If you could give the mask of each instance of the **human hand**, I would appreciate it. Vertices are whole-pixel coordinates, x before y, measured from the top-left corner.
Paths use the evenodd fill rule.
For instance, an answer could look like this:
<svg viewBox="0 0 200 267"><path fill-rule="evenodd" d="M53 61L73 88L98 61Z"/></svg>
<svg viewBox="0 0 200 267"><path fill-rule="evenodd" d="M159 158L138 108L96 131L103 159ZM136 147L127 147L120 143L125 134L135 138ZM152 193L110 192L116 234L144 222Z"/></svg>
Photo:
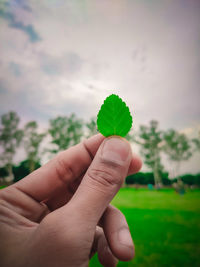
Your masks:
<svg viewBox="0 0 200 267"><path fill-rule="evenodd" d="M124 260L130 260L134 255L134 247L126 220L121 212L109 204L112 199L118 191L128 173L135 173L141 168L141 161L137 156L133 156L128 142L118 137L105 138L99 134L59 154L52 160L20 181L0 191L0 266L5 267L45 267L88 266L90 257L97 251L99 259L102 265L111 267L116 265L117 259Z"/></svg>

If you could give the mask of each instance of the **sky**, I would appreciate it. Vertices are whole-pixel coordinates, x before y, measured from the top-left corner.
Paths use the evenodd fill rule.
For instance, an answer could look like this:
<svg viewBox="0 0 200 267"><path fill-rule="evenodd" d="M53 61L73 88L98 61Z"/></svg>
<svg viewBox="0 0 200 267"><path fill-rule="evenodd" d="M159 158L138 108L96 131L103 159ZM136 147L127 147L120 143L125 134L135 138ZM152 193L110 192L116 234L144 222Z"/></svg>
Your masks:
<svg viewBox="0 0 200 267"><path fill-rule="evenodd" d="M155 119L159 121L161 129L173 128L192 137L196 136L200 128L200 87L200 0L194 0L100 0L45 0L41 1L29 0L0 0L0 116L10 110L14 110L19 114L22 124L32 120L37 120L42 128L48 127L48 119L61 115L68 115L74 112L86 121L96 115L104 99L111 93L117 94L129 105L133 118L133 129L137 130L140 124L148 124L150 120ZM182 172L195 172L200 171L200 157L197 153L190 161L183 163Z"/></svg>

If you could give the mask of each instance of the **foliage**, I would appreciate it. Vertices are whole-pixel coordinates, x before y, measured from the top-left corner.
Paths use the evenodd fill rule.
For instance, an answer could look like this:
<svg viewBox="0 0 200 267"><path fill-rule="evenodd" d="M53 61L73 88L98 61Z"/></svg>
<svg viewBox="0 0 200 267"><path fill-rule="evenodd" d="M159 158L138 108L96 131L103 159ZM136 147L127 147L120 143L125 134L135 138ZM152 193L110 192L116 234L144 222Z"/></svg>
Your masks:
<svg viewBox="0 0 200 267"><path fill-rule="evenodd" d="M163 172L165 173L161 173L162 184L168 186L169 186L173 183L177 183L178 178L180 178L185 184L189 185L193 185L200 186L200 173L196 174L188 174L182 175L179 177L173 179L169 179L168 174L169 173ZM152 172L138 172L138 173L127 176L125 182L127 185L138 184L143 185L154 184L154 177Z"/></svg>
<svg viewBox="0 0 200 267"><path fill-rule="evenodd" d="M195 177L195 185L200 186L200 173L198 173Z"/></svg>
<svg viewBox="0 0 200 267"><path fill-rule="evenodd" d="M14 182L16 182L20 180L26 176L30 173L29 166L29 161L27 160L25 160L21 162L20 161L19 165L13 167L14 178ZM35 169L39 168L40 167L41 167L40 163L38 162L34 162Z"/></svg>
<svg viewBox="0 0 200 267"><path fill-rule="evenodd" d="M127 134L131 128L132 124L132 118L129 109L119 96L112 94L105 99L103 104L97 116L97 123L98 129L103 135L107 137L113 135L118 135L123 137L127 135Z"/></svg>
<svg viewBox="0 0 200 267"><path fill-rule="evenodd" d="M162 173L161 178L162 176L162 184L166 186L170 186L172 184L172 180L168 178L168 174L169 173L166 172Z"/></svg>
<svg viewBox="0 0 200 267"><path fill-rule="evenodd" d="M125 182L127 183L125 184L142 184L140 185L154 184L154 179L153 174L152 172L146 173L139 172L139 173L134 174L127 177Z"/></svg>
<svg viewBox="0 0 200 267"><path fill-rule="evenodd" d="M172 161L180 162L184 160L186 160L190 158L192 154L191 151L191 147L188 138L183 134L181 134L172 129L171 129L164 133L165 146L164 144L164 150Z"/></svg>
<svg viewBox="0 0 200 267"><path fill-rule="evenodd" d="M167 154L169 159L179 165L184 160L189 159L194 151L199 151L200 145L200 137L190 140L183 134L178 133L172 129L165 132L159 130L157 121L153 120L148 126L141 125L138 132L129 131L126 137L130 142L134 142L140 145L141 153L144 158L144 162L150 169L153 173L154 181L152 181L152 174L149 173L148 179L146 174L139 178L139 176L134 178L134 183L147 184L149 183L158 185L161 181L164 185L169 185L171 181L164 173L164 169L161 160L161 154L163 151ZM38 133L38 125L36 121L29 122L25 125L23 130L19 129L19 118L16 112L11 111L1 116L0 137L0 151L2 155L0 156L1 166L5 166L0 171L0 176L5 177L5 173L8 177L13 177L12 173L13 159L22 141L22 139L28 163L29 173L35 169L35 162L40 162L40 147L45 135L44 133ZM51 139L51 147L45 150L56 153L80 142L81 138L86 135L83 131L86 129L88 138L98 132L95 118L91 118L85 125L82 119L77 118L75 114L72 114L68 116L59 116L50 120L48 132ZM102 110L104 110L104 106L105 102L112 107L110 112L104 112L111 122L112 113L121 114L119 106L124 106L125 114L128 109L123 101L117 96L112 95L105 100ZM200 184L198 176L187 176L182 180L188 184ZM111 103L113 97L119 101L119 105ZM132 178L128 178L126 183L130 183L133 182ZM118 127L123 120L120 123L115 116L114 123L119 123ZM101 123L105 123L105 121L101 115L97 116L102 119ZM196 147L192 150L191 142ZM146 179L150 182L147 183L145 179Z"/></svg>
<svg viewBox="0 0 200 267"><path fill-rule="evenodd" d="M195 181L196 175L188 174L184 174L186 175L183 175L180 177L182 181L186 184L190 185L194 185L195 183Z"/></svg>
<svg viewBox="0 0 200 267"><path fill-rule="evenodd" d="M200 152L200 131L199 134L198 138L196 138L192 139L192 141L195 146L195 150Z"/></svg>
<svg viewBox="0 0 200 267"><path fill-rule="evenodd" d="M7 113L2 115L1 118L0 139L0 144L2 148L3 152L1 157L0 159L2 163L6 168L9 175L10 176L12 177L13 173L12 172L13 158L16 152L17 147L20 145L23 135L23 131L18 128L19 126L19 122L20 120L16 112L11 111Z"/></svg>
<svg viewBox="0 0 200 267"><path fill-rule="evenodd" d="M0 170L0 178L8 176L8 172L6 168L5 167L1 167Z"/></svg>
<svg viewBox="0 0 200 267"><path fill-rule="evenodd" d="M189 140L184 134L181 134L177 132L173 129L171 129L164 133L164 139L165 143L163 147L163 148L165 152L168 156L171 161L176 162L177 165L176 170L177 174L175 175L178 175L179 168L182 161L187 160L192 156L191 147Z"/></svg>
<svg viewBox="0 0 200 267"><path fill-rule="evenodd" d="M56 153L69 147L79 143L81 138L83 135L83 123L81 119L77 118L75 114L71 114L69 117L65 116L59 116L54 119L51 119L50 122L49 130L48 131L51 136L52 140L51 143L55 145L55 149L51 149L51 153Z"/></svg>
<svg viewBox="0 0 200 267"><path fill-rule="evenodd" d="M88 138L98 133L97 128L96 120L95 118L91 118L89 122L86 123L86 128L88 133L87 134L87 138Z"/></svg>
<svg viewBox="0 0 200 267"><path fill-rule="evenodd" d="M176 183L178 180L182 180L184 183L185 184L190 185L194 185L199 187L200 185L200 173L196 174L185 174L177 177L172 180L172 181Z"/></svg>
<svg viewBox="0 0 200 267"><path fill-rule="evenodd" d="M39 151L40 145L45 135L44 133L39 134L37 131L38 129L38 125L36 121L30 121L25 125L24 132L24 146L26 153L28 161L28 164L29 172L31 172L36 169L35 163L39 161Z"/></svg>
<svg viewBox="0 0 200 267"><path fill-rule="evenodd" d="M125 182L127 185L132 184L138 184L142 185L155 184L154 180L154 176L152 172L141 172L134 174L130 175L126 178ZM168 177L168 173L161 173L160 176L161 174L162 183L165 185L171 185L171 181Z"/></svg>
<svg viewBox="0 0 200 267"><path fill-rule="evenodd" d="M155 184L157 185L162 182L161 181L161 174L163 170L163 166L161 162L161 157L160 155L162 147L163 146L161 146L163 138L162 140L163 133L158 128L158 122L154 120L151 120L149 126L143 126L145 125L140 126L138 134L138 139L136 139L136 141L141 147L141 154L143 155L145 164L150 167L154 175Z"/></svg>

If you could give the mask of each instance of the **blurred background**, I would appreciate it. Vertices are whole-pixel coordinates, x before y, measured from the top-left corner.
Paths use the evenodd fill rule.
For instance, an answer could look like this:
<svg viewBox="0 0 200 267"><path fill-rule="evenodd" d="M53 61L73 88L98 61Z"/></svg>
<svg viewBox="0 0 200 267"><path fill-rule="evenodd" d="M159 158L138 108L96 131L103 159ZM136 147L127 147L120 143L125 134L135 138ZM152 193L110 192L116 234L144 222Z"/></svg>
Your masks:
<svg viewBox="0 0 200 267"><path fill-rule="evenodd" d="M105 98L112 93L119 95L129 106L133 119L133 128L126 138L130 141L133 151L140 154L144 163L140 173L127 177L124 186L112 203L123 211L128 221L136 247L136 256L133 261L126 263L119 262L119 266L196 266L200 265L199 233L200 227L200 109L199 105L200 93L200 0L139 0L45 0L41 1L21 0L0 0L0 114L1 118L0 133L0 182L1 188L19 180L45 163L57 153L98 132L96 125L96 116ZM96 256L91 262L91 266L100 266Z"/></svg>

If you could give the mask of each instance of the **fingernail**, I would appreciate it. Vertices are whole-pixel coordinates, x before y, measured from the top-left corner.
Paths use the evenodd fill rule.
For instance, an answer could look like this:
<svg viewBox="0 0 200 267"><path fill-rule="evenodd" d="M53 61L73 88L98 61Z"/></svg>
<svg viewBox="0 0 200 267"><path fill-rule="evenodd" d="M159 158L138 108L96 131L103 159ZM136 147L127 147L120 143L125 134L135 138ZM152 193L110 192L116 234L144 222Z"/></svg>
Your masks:
<svg viewBox="0 0 200 267"><path fill-rule="evenodd" d="M102 155L101 155L104 160L113 162L118 164L123 165L124 163L128 158L130 154L130 144L121 138L115 137L110 137L112 138L107 138L104 142L103 148L102 151Z"/></svg>
<svg viewBox="0 0 200 267"><path fill-rule="evenodd" d="M133 243L129 230L125 228L124 228L120 230L118 234L118 238L120 243L126 246L133 247Z"/></svg>

